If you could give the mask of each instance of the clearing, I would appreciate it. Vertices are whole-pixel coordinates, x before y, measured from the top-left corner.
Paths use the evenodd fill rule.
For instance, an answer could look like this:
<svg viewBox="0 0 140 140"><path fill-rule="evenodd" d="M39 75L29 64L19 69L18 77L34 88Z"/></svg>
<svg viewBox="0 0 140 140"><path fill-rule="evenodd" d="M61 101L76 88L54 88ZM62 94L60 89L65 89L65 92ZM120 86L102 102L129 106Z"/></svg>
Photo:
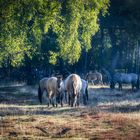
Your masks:
<svg viewBox="0 0 140 140"><path fill-rule="evenodd" d="M127 86L123 91L115 90L110 90L109 87L89 86L89 102L87 106L83 106L82 101L80 107L73 108L69 107L65 104L63 108L59 104L58 108L48 107L45 103L45 98L44 100L44 104L40 105L37 98L37 87L33 86L25 86L16 86L0 87L0 140L6 140L8 139L13 140L20 139L18 140L24 139L28 140L37 139L41 140L46 139L81 139L104 140L108 140L112 139L121 140L125 139L130 140L140 140L140 91L132 92Z"/></svg>

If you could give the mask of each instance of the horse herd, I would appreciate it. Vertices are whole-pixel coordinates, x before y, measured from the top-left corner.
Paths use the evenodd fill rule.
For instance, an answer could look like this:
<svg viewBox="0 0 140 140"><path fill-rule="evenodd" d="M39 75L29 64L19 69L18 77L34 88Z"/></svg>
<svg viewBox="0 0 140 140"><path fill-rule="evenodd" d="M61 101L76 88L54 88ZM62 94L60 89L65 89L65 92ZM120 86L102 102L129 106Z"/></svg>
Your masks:
<svg viewBox="0 0 140 140"><path fill-rule="evenodd" d="M38 93L38 97L41 104L42 104L42 97L45 90L46 92L47 102L48 106L51 104L57 107L59 102L63 107L63 103L65 99L65 102L69 104L68 105L72 107L75 106L79 106L80 98L81 95L83 99L83 104L86 105L88 101L88 83L91 82L93 83L94 81L98 80L98 82L102 85L103 85L102 74L98 72L94 72L96 73L88 73L85 78L85 80L80 77L79 75L75 74L71 74L65 78L63 80L63 77L59 75L60 76L55 76L41 79L39 83ZM121 89L122 91L122 85L123 83L127 83L132 84L132 89L133 91L136 86L136 89L139 89L139 77L137 74L133 73L128 74L122 73L115 73L111 78L109 82L111 90L112 89L114 89L116 84L118 83L120 91Z"/></svg>
<svg viewBox="0 0 140 140"><path fill-rule="evenodd" d="M48 107L51 104L57 107L58 103L60 103L62 107L63 105L63 99L65 98L66 103L68 97L68 103L71 107L75 106L79 106L79 97L81 93L83 94L84 102L84 104L86 104L88 99L88 89L87 91L88 86L88 82L87 82L83 79L81 79L79 75L75 74L70 74L67 78L63 79L62 78L61 76L47 78L43 78L41 81L40 79L38 91L38 97L41 104L42 102L42 96L44 91L46 91L47 101Z"/></svg>

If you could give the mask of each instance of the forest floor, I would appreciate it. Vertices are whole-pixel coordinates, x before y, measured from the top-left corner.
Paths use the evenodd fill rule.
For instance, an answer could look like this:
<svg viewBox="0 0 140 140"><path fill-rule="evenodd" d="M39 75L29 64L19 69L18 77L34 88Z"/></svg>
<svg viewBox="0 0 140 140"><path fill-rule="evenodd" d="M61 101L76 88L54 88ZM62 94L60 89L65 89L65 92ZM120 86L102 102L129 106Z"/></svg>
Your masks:
<svg viewBox="0 0 140 140"><path fill-rule="evenodd" d="M73 108L67 106L66 104L62 107L58 106L58 108L48 107L45 103L45 98L43 105L40 105L37 98L37 87L31 86L21 86L16 86L0 87L0 140L28 140L61 139L74 139L79 140L83 139L100 140L139 140L140 138L140 91L131 91L130 87L126 87L121 91L117 90L111 90L106 86L102 87L98 86L89 86L89 102L87 106L85 106L81 103L79 107Z"/></svg>

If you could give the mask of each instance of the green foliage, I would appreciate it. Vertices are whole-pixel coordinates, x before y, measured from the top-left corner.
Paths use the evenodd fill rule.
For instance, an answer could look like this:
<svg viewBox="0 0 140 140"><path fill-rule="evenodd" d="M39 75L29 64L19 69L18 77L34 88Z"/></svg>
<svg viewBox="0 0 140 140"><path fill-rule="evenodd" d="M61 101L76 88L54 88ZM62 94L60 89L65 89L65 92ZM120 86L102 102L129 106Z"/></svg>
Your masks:
<svg viewBox="0 0 140 140"><path fill-rule="evenodd" d="M72 64L78 61L81 54L81 50L84 48L87 52L91 47L91 37L98 31L99 27L98 20L101 10L103 15L107 12L107 9L109 5L109 1L107 0L99 0L101 1L93 0L89 0L85 1L81 0L78 0L74 1L70 0L65 3L66 10L62 17L62 20L59 20L60 23L59 24L61 28L56 28L59 30L54 30L58 35L58 41L60 49L59 56L63 58L64 60L70 62L68 63Z"/></svg>
<svg viewBox="0 0 140 140"><path fill-rule="evenodd" d="M56 35L56 39L58 48L53 51L49 51L50 55L50 59L49 62L53 64L57 63L57 58L61 57L64 61L68 61L68 63L72 64L78 61L83 48L88 51L91 47L91 37L98 31L99 27L98 21L99 15L102 11L103 16L106 13L109 5L109 0L74 0L76 1L70 0L65 1L53 0L54 1L46 0L0 0L0 9L1 7L0 15L2 15L0 18L1 23L0 28L0 64L1 64L8 59L10 59L11 65L16 66L21 65L25 57L25 53L28 57L32 58L33 55L40 51L42 41L44 35L48 33L50 28Z"/></svg>

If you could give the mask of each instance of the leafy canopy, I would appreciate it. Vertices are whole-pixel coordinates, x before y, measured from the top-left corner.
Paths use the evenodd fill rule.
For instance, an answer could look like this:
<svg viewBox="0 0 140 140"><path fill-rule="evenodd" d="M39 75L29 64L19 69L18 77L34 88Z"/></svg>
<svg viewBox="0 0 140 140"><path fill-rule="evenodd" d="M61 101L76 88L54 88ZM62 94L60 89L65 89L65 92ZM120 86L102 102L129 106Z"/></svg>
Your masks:
<svg viewBox="0 0 140 140"><path fill-rule="evenodd" d="M9 60L13 66L17 66L22 64L26 54L28 57L32 58L33 55L40 51L43 38L49 31L50 28L56 35L57 49L49 52L50 56L50 63L54 64L57 62L57 58L61 58L71 64L72 64L78 61L81 53L81 50L84 49L87 51L91 48L91 37L98 31L99 27L98 21L100 13L104 16L107 12L109 4L109 0L59 0L13 0L0 0L0 23L1 21L0 30L0 65L8 60Z"/></svg>

